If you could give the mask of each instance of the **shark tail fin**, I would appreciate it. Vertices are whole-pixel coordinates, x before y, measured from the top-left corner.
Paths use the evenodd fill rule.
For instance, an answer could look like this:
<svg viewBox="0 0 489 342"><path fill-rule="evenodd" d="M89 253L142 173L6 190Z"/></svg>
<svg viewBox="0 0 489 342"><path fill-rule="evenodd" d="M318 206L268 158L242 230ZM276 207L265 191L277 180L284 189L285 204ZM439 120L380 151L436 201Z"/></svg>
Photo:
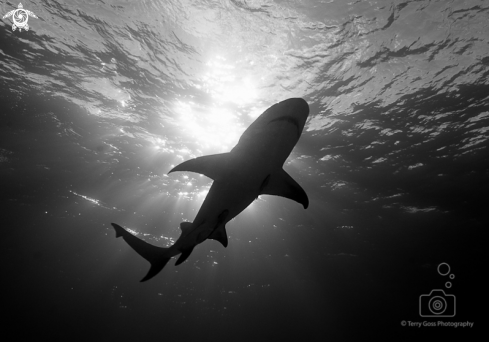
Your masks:
<svg viewBox="0 0 489 342"><path fill-rule="evenodd" d="M179 265L182 263L189 257L193 250L196 245L186 246L188 247L182 248L178 251L182 253L181 254L177 261L176 260L175 266ZM183 222L180 224L180 228L182 232L178 240L177 241L184 238L191 232L192 228L192 222Z"/></svg>
<svg viewBox="0 0 489 342"><path fill-rule="evenodd" d="M175 264L176 266L181 264L182 263L189 257L193 250L195 246L196 245L192 246L182 250L182 252L179 258Z"/></svg>
<svg viewBox="0 0 489 342"><path fill-rule="evenodd" d="M116 238L121 237L140 255L148 261L151 265L150 269L145 277L140 282L144 282L152 278L160 272L172 257L168 251L170 249L168 248L157 247L147 243L133 235L126 230L122 227L112 222L112 225L116 232Z"/></svg>

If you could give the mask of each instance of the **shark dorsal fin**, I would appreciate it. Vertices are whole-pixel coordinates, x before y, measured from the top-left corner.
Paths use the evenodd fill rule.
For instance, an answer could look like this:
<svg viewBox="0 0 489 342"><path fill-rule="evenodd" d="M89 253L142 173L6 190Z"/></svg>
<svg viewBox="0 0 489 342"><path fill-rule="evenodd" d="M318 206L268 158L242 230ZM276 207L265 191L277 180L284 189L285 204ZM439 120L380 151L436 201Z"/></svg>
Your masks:
<svg viewBox="0 0 489 342"><path fill-rule="evenodd" d="M220 225L222 226L217 227L209 236L208 238L213 239L219 242L225 247L227 247L228 243L228 239L226 230L225 229L225 225Z"/></svg>
<svg viewBox="0 0 489 342"><path fill-rule="evenodd" d="M287 198L295 201L303 205L305 209L309 206L309 201L307 195L300 185L288 174L282 168L280 171L273 174L266 181L260 193L262 195L273 195Z"/></svg>
<svg viewBox="0 0 489 342"><path fill-rule="evenodd" d="M169 173L176 171L185 171L199 173L204 175L214 180L227 169L226 166L230 157L230 153L224 153L220 154L217 154L199 157L192 159L186 161L174 167Z"/></svg>

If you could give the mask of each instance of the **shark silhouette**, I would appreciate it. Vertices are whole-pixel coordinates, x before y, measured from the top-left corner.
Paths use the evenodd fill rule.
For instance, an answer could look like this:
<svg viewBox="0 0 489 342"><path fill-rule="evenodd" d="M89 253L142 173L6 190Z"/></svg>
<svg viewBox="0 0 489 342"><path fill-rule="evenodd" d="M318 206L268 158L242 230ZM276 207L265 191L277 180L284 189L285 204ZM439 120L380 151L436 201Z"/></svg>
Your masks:
<svg viewBox="0 0 489 342"><path fill-rule="evenodd" d="M158 274L173 256L180 255L175 265L179 265L189 257L195 246L208 239L218 240L226 248L229 240L224 225L244 210L260 195L272 195L284 197L295 201L307 208L309 203L307 195L301 187L282 167L301 135L310 110L306 101L300 98L291 98L273 105L263 113L247 128L240 138L238 143L230 152L199 157L183 162L168 172L187 171L199 173L213 179L213 183L194 221L180 223L181 235L170 248L157 247L147 243L133 235L117 224L112 223L118 237L122 237L139 254L151 263L150 270L141 281L146 281Z"/></svg>

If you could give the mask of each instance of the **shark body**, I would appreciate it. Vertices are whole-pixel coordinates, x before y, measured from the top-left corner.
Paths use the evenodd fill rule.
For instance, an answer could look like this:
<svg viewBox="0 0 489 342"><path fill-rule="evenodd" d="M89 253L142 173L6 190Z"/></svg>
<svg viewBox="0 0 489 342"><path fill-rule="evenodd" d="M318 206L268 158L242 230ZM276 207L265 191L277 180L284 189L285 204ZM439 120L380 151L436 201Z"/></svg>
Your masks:
<svg viewBox="0 0 489 342"><path fill-rule="evenodd" d="M307 195L298 183L282 169L284 163L301 136L309 111L307 102L299 98L291 98L273 105L263 113L247 128L240 138L238 143L230 152L199 157L183 162L168 172L187 171L199 173L213 179L213 183L196 217L193 222L184 222L180 223L181 235L175 244L168 248L157 247L147 243L133 235L117 224L112 223L118 237L122 237L139 254L151 263L151 267L148 273L141 281L146 281L158 274L172 257L181 254L175 265L179 265L188 258L195 246L208 239L218 240L226 248L228 241L225 225L244 210L260 195L274 195L292 199L307 208L309 203Z"/></svg>

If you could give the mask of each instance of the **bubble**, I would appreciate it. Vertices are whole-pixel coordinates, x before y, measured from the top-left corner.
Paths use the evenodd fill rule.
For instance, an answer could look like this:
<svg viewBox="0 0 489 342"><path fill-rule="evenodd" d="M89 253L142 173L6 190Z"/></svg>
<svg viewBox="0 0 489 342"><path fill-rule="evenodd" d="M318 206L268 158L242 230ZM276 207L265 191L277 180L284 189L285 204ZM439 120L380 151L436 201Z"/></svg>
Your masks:
<svg viewBox="0 0 489 342"><path fill-rule="evenodd" d="M444 276L450 273L450 266L446 263L440 263L438 266L438 273L443 276Z"/></svg>
<svg viewBox="0 0 489 342"><path fill-rule="evenodd" d="M445 286L447 287L445 288L451 288L452 285L451 282L446 282Z"/></svg>
<svg viewBox="0 0 489 342"><path fill-rule="evenodd" d="M450 276L450 280L451 278L452 280L456 277L455 276L454 274L450 274L449 278Z"/></svg>

